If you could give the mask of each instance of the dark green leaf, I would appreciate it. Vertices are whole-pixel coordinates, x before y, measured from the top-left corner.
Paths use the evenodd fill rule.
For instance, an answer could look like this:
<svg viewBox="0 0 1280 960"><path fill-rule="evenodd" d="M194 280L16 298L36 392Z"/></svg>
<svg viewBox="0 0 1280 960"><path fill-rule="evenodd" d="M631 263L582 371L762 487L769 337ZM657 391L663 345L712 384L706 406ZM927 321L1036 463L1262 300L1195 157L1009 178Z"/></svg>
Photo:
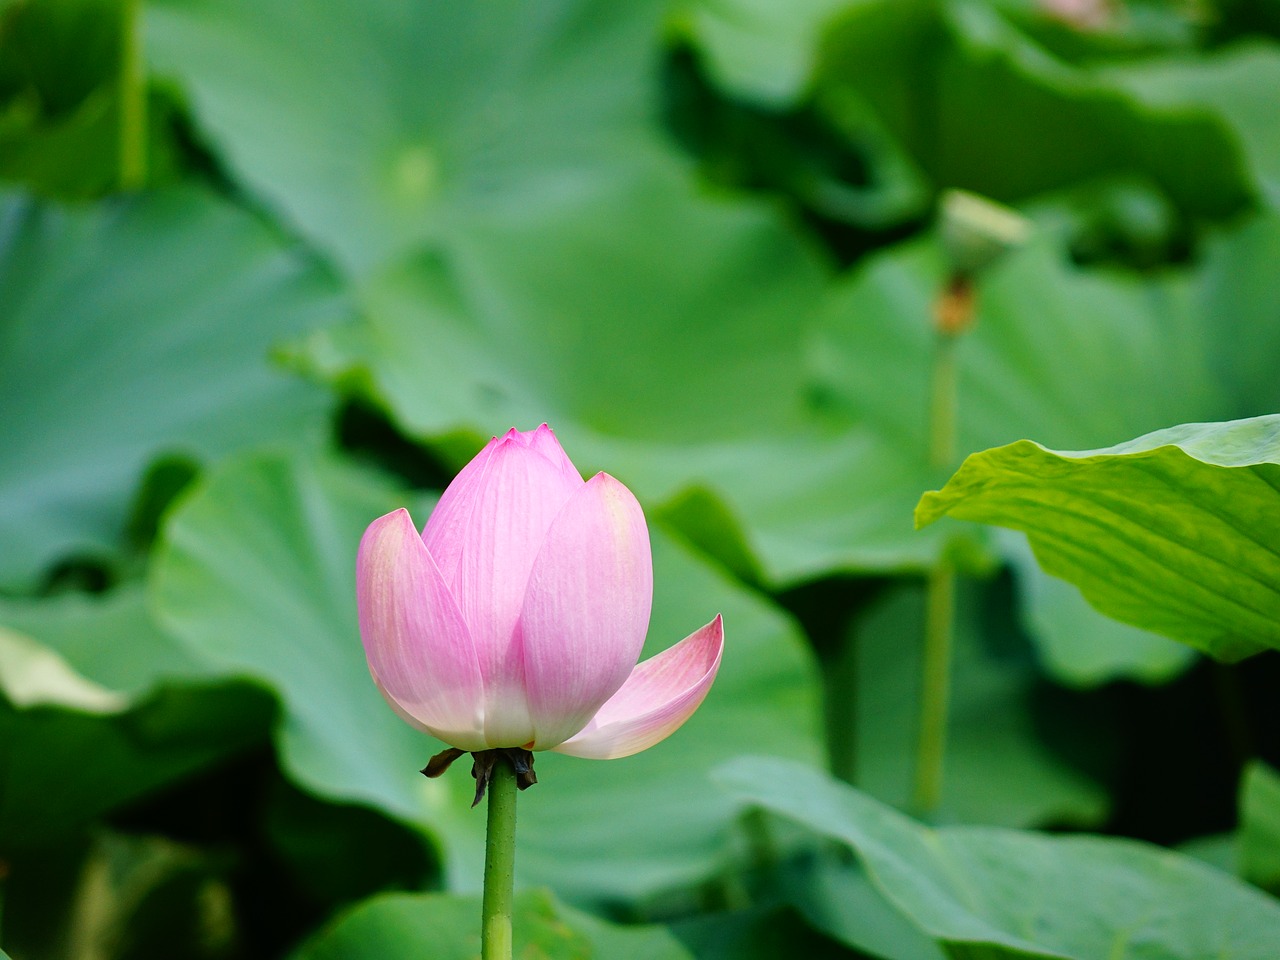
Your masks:
<svg viewBox="0 0 1280 960"><path fill-rule="evenodd" d="M698 960L791 960L799 955L816 960L825 960L829 957L844 959L848 953L817 932L789 907L745 909L729 913L704 913L673 924L672 932Z"/></svg>
<svg viewBox="0 0 1280 960"><path fill-rule="evenodd" d="M256 690L233 684L159 688L136 704L76 674L55 654L26 637L0 629L0 662L3 666L0 705L0 846L30 847L64 837L123 804L258 743L265 737L271 711L270 702Z"/></svg>
<svg viewBox="0 0 1280 960"><path fill-rule="evenodd" d="M480 898L400 894L375 897L344 916L291 955L292 960L416 960L427 955L437 960L472 960L480 954ZM517 895L513 919L513 955L530 960L690 960L690 955L662 927L618 927L560 905L545 893L532 891Z"/></svg>
<svg viewBox="0 0 1280 960"><path fill-rule="evenodd" d="M952 0L944 3L869 2L856 4L827 31L812 81L818 92L863 97L936 184L961 186L1009 203L1118 170L1142 172L1168 192L1182 209L1221 217L1274 190L1268 112L1275 110L1274 86L1264 79L1273 69L1274 51L1223 52L1180 68L1156 57L1141 65L1103 68L1067 62L1023 31L993 3Z"/></svg>
<svg viewBox="0 0 1280 960"><path fill-rule="evenodd" d="M989 642L992 626L983 616L981 590L961 585L955 624L948 739L941 815L947 822L974 822L1005 826L1030 826L1045 823L1095 824L1105 811L1106 800L1099 786L1065 764L1039 737L1032 711L1037 676L1030 662ZM850 637L857 655L856 723L855 782L879 799L904 807L909 803L919 718L924 598L919 585L897 588L855 624Z"/></svg>
<svg viewBox="0 0 1280 960"><path fill-rule="evenodd" d="M1280 773L1260 761L1255 761L1247 767L1241 787L1240 829L1238 839L1240 869L1243 876L1255 884L1275 892L1280 891Z"/></svg>
<svg viewBox="0 0 1280 960"><path fill-rule="evenodd" d="M931 830L812 770L794 762L743 758L728 765L716 775L734 794L850 845L858 853L873 880L910 921L938 941L949 954L972 960L1077 960L1159 958L1163 960L1270 960L1280 939L1280 904L1221 872L1171 852L1130 841L1081 836L1054 836L985 828L959 827Z"/></svg>
<svg viewBox="0 0 1280 960"><path fill-rule="evenodd" d="M226 874L228 862L224 854L210 853L158 836L125 834L98 830L76 844L7 854L5 942L22 960L80 960L91 956L107 960L147 960L162 956L169 960L223 960L234 946L237 933Z"/></svg>
<svg viewBox="0 0 1280 960"><path fill-rule="evenodd" d="M814 864L802 877L795 879L789 899L813 926L840 941L862 952L884 960L944 960L944 956L937 945L904 917L871 880L858 862L851 862L847 854L839 860L827 857Z"/></svg>
<svg viewBox="0 0 1280 960"><path fill-rule="evenodd" d="M1194 650L1163 637L1105 616L1089 604L1074 585L1044 572L1037 562L1025 537L1009 530L998 541L1015 574L1021 602L1020 615L1025 629L1035 642L1046 670L1058 681L1075 687L1092 687L1123 678L1150 684L1166 683L1195 662Z"/></svg>

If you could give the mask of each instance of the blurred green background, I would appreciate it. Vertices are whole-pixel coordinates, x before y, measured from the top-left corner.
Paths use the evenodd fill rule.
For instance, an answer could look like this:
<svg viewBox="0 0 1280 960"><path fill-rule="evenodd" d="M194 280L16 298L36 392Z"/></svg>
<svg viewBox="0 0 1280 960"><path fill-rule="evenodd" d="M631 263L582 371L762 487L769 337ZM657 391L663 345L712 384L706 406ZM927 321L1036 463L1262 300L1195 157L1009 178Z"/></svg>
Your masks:
<svg viewBox="0 0 1280 960"><path fill-rule="evenodd" d="M0 0L0 947L14 959L474 957L484 822L462 767L434 782L416 773L440 746L398 721L369 682L355 623L353 552L367 522L404 504L422 524L438 491L491 434L549 422L583 473L606 469L638 494L652 526L656 588L650 653L724 613L725 663L708 700L682 731L643 755L606 763L539 756L540 785L520 796L518 923L527 957L1031 957L1011 940L963 953L880 875L869 841L819 828L786 805L836 789L818 770L904 809L911 791L925 575L943 556L960 569L949 740L938 823L1110 834L1175 847L1272 891L1280 881L1280 663L1274 651L1229 667L1095 612L1074 588L1041 573L1021 536L952 521L914 531L912 507L953 472L927 458L933 307L950 273L934 217L942 192L960 187L1016 208L1033 224L1028 240L977 278L976 325L959 343L959 456L1027 436L1057 449L1095 449L1173 424L1280 413L1280 4L1273 0L651 0L470 3L414 0ZM1166 877L1144 860L1110 892L1071 864L1094 861L1084 840L1061 855L1060 909L1077 918L1093 906L1179 895L1259 939L1220 956L1280 956L1275 901L1179 857ZM1175 929L1137 957L1206 958L1210 947ZM1221 907L1234 896L1263 919Z"/></svg>

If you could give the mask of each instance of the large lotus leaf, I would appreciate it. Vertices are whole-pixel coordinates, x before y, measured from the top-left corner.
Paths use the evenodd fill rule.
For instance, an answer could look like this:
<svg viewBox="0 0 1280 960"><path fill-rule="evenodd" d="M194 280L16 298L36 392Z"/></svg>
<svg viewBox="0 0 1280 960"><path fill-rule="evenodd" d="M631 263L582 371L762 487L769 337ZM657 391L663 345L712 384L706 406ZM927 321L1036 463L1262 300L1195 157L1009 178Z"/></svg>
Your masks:
<svg viewBox="0 0 1280 960"><path fill-rule="evenodd" d="M421 736L391 714L369 682L354 618L354 555L361 533L369 521L405 502L398 489L352 468L263 454L223 464L169 515L153 558L151 606L162 626L219 669L253 678L272 689L286 706L277 736L284 766L303 786L323 795L375 805L407 819L418 813L420 784L404 773L423 765L430 749Z"/></svg>
<svg viewBox="0 0 1280 960"><path fill-rule="evenodd" d="M892 49L895 40L936 32L942 4L912 0L809 0L786 4L770 0L686 0L677 7L676 22L703 53L707 68L717 83L734 96L777 106L793 105L807 93L829 29L841 34L855 34L864 48L873 51L887 39ZM1026 33L1058 54L1079 62L1122 57L1164 46L1184 44L1190 24L1176 11L1145 5L1140 14L1112 17L1105 30L1073 31L1046 9L1033 4L985 2L1007 16ZM896 75L911 73L909 65L898 62Z"/></svg>
<svg viewBox="0 0 1280 960"><path fill-rule="evenodd" d="M1243 876L1258 885L1273 891L1280 890L1280 772L1260 761L1255 761L1246 768L1241 787L1240 817L1241 825L1237 840L1240 869Z"/></svg>
<svg viewBox="0 0 1280 960"><path fill-rule="evenodd" d="M77 673L64 659L32 637L0 627L0 847L28 847L70 836L104 813L247 748L265 736L271 704L258 691L236 684L161 687L131 706L127 698Z"/></svg>
<svg viewBox="0 0 1280 960"><path fill-rule="evenodd" d="M1250 92L1233 65L1238 54L1219 54L1226 80L1193 90L1189 84L1162 97L1142 89L1140 67L1130 81L1127 66L1108 69L1072 65L1041 45L991 4L958 0L943 3L857 5L828 30L812 81L820 97L836 90L865 99L936 183L965 187L1009 202L1117 170L1144 173L1164 188L1186 211L1219 216L1234 211L1270 188L1265 126L1257 121L1270 97L1265 81ZM1248 143L1239 136L1242 127L1250 132Z"/></svg>
<svg viewBox="0 0 1280 960"><path fill-rule="evenodd" d="M344 361L370 370L399 418L416 434L434 435L466 425L485 434L531 415L559 426L568 419L606 435L678 444L780 435L794 428L802 412L802 329L822 291L824 274L812 253L761 206L699 202L679 181L664 177L610 191L607 205L561 207L534 222L512 221L472 250L447 256L426 254L399 263L368 283L364 300L368 322L315 348L328 367Z"/></svg>
<svg viewBox="0 0 1280 960"><path fill-rule="evenodd" d="M859 864L846 855L836 857L817 856L793 871L788 885L787 898L814 927L867 955L886 960L944 960L943 954L931 939L919 931L884 895Z"/></svg>
<svg viewBox="0 0 1280 960"><path fill-rule="evenodd" d="M210 459L244 446L320 428L328 400L321 391L273 369L266 353L275 342L336 320L342 310L332 280L252 217L205 192L181 190L114 202L94 208L63 208L12 195L0 198L0 381L0 449L5 450L0 472L0 584L29 586L47 565L68 551L110 550L123 532L129 498L149 460L163 451Z"/></svg>
<svg viewBox="0 0 1280 960"><path fill-rule="evenodd" d="M1276 376L1275 358L1280 356L1280 323L1275 322L1280 298L1280 272L1273 268L1280 260L1280 214L1268 211L1240 222L1235 228L1213 237L1206 245L1203 267L1198 276L1197 303L1208 327L1216 332L1211 342L1220 379L1231 388L1234 405L1232 417L1245 417L1280 412L1280 377Z"/></svg>
<svg viewBox="0 0 1280 960"><path fill-rule="evenodd" d="M163 0L148 9L148 51L157 70L177 78L189 94L198 121L240 179L357 275L428 242L466 248L482 233L505 224L532 224L562 208L588 205L623 181L641 187L635 175L662 163L665 152L652 118L660 2L637 0L603 9L583 0L558 0L533 7L514 2L486 6L345 0L308 8L286 0Z"/></svg>
<svg viewBox="0 0 1280 960"><path fill-rule="evenodd" d="M1280 45L1259 43L1237 47L1204 58L1163 58L1108 71L1106 75L1155 114L1191 116L1198 114L1214 118L1228 132L1235 151L1250 180L1273 209L1280 205L1280 124L1275 123L1280 106Z"/></svg>
<svg viewBox="0 0 1280 960"><path fill-rule="evenodd" d="M157 627L147 609L141 584L126 584L101 597L67 594L47 599L0 599L0 626L34 638L61 658L80 675L112 691L131 697L141 696L165 680L208 679L214 675L210 667L194 658L190 652Z"/></svg>
<svg viewBox="0 0 1280 960"><path fill-rule="evenodd" d="M380 698L368 677L355 620L353 558L362 529L375 517L413 499L383 481L325 461L262 456L231 462L208 478L168 519L154 568L152 600L161 622L211 661L271 684L285 709L277 742L286 768L303 786L324 797L362 802L433 831L445 848L455 886L476 886L482 861L483 813L468 809L473 788L463 763L439 780L426 781L417 772L441 745L403 724ZM729 635L722 671L708 700L689 723L669 740L635 757L603 763L539 754L539 785L521 795L519 868L523 878L551 884L582 899L634 896L706 875L719 856L733 808L707 781L704 772L729 750L760 749L817 757L815 673L794 628L769 607L731 585L655 527L655 600L649 654L667 646L722 611Z"/></svg>
<svg viewBox="0 0 1280 960"><path fill-rule="evenodd" d="M960 591L955 626L947 747L940 819L1016 827L1047 823L1095 824L1105 812L1105 797L1100 787L1058 759L1039 737L1032 713L1036 676L1032 663L982 642L991 625L983 618L980 590L971 587ZM857 688L852 694L856 708L855 783L880 799L904 807L909 803L920 706L921 642L924 614L923 588L899 587L855 623L849 642L855 643Z"/></svg>
<svg viewBox="0 0 1280 960"><path fill-rule="evenodd" d="M971 456L942 490L926 493L916 510L918 523L927 524L946 514L1023 530L1044 570L1074 583L1095 607L1119 620L1169 636L1225 660L1234 660L1280 644L1280 414L1225 423L1187 424L1162 430L1106 449L1057 453L1027 439Z"/></svg>
<svg viewBox="0 0 1280 960"><path fill-rule="evenodd" d="M480 954L480 898L439 895L389 894L367 900L320 932L291 955L291 960L414 960L425 955L437 960L471 960ZM588 960L594 956L614 960L691 960L691 955L662 927L625 927L606 922L558 903L543 891L526 891L517 895L513 910L514 956L546 960Z"/></svg>
<svg viewBox="0 0 1280 960"><path fill-rule="evenodd" d="M0 843L25 846L65 837L115 807L200 770L260 741L266 736L271 706L261 692L216 677L155 625L145 609L141 587L128 584L101 598L66 594L46 600L0 600L0 723L4 728L0 782Z"/></svg>
<svg viewBox="0 0 1280 960"><path fill-rule="evenodd" d="M909 920L937 941L949 955L974 960L1097 960L1199 960L1211 956L1229 960L1268 960L1280 939L1280 904L1226 874L1169 851L1131 841L1087 836L1055 836L990 828L956 827L931 830L802 764L772 759L742 758L723 767L716 776L734 794L853 847L875 883Z"/></svg>
<svg viewBox="0 0 1280 960"><path fill-rule="evenodd" d="M772 0L686 0L677 7L676 20L705 55L708 68L718 83L736 95L770 105L785 106L797 100L808 84L825 22L852 9L889 5L877 0L808 0L783 4ZM906 13L908 4L896 3L901 12Z"/></svg>
<svg viewBox="0 0 1280 960"><path fill-rule="evenodd" d="M1045 670L1059 681L1077 687L1092 687L1118 679L1129 679L1150 684L1160 684L1175 677L1195 661L1195 652L1186 646L1106 616L1092 607L1073 584L1043 572L1023 534L1002 530L1001 551L1015 573L1021 599L1020 614L1024 627L1036 644Z"/></svg>

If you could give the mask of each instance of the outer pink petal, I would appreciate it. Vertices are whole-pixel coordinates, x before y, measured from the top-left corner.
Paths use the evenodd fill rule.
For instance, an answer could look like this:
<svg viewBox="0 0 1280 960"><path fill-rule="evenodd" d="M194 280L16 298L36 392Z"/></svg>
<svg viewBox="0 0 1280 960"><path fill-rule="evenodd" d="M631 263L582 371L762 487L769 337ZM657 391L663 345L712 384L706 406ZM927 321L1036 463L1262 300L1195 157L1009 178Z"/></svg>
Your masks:
<svg viewBox="0 0 1280 960"><path fill-rule="evenodd" d="M464 534L457 582L452 586L475 645L485 689L487 741L494 746L523 746L535 739L526 699L524 661L517 625L532 568L555 517L583 484L569 485L558 465L528 447L526 435L513 433L497 442L475 487L473 512Z"/></svg>
<svg viewBox="0 0 1280 960"><path fill-rule="evenodd" d="M652 602L652 562L647 528L641 508L627 488L607 474L598 474L583 486L554 521L530 576L520 618L528 701L535 728L537 750L552 747L578 732L628 677L643 646Z"/></svg>
<svg viewBox="0 0 1280 960"><path fill-rule="evenodd" d="M500 441L495 437L460 471L446 488L426 524L422 536L428 550L435 560L446 582L452 586L456 582L467 528L470 524L477 496L477 491L494 450Z"/></svg>
<svg viewBox="0 0 1280 960"><path fill-rule="evenodd" d="M479 666L470 635L458 606L406 510L401 509L375 520L364 533L357 556L357 597L361 633L370 670L380 690L396 710L447 743L467 751L487 748L484 738L484 695Z"/></svg>
<svg viewBox="0 0 1280 960"><path fill-rule="evenodd" d="M522 435L527 441L530 448L544 456L557 467L569 483L574 487L581 486L583 482L581 475L565 453L552 430L547 424L543 423L535 430Z"/></svg>
<svg viewBox="0 0 1280 960"><path fill-rule="evenodd" d="M591 759L613 759L632 755L658 743L679 728L696 710L707 694L719 668L723 645L722 618L718 615L714 620L674 646L636 666L629 678L580 733L554 749L559 752Z"/></svg>
<svg viewBox="0 0 1280 960"><path fill-rule="evenodd" d="M521 432L513 428L500 439L495 437L459 472L445 490L428 520L423 532L423 539L448 583L452 586L457 582L459 565L469 530L472 526L477 502L481 499L484 484L493 480L489 473L490 461L499 446L520 447L542 456L553 466L564 482L559 498L566 498L584 482L546 423L533 431Z"/></svg>

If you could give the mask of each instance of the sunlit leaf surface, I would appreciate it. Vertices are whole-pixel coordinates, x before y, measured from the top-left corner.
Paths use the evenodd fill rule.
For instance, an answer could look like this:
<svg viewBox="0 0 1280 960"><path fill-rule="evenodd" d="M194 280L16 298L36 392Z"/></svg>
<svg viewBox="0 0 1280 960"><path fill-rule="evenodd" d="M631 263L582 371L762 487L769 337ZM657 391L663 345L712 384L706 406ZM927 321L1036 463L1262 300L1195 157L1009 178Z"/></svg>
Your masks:
<svg viewBox="0 0 1280 960"><path fill-rule="evenodd" d="M1075 583L1094 606L1117 619L1173 637L1228 661L1280 644L1280 415L1216 424L1188 424L1163 430L1106 449L1058 453L1026 440L971 456L944 489L924 495L917 510L918 523L927 524L946 514L1025 530L1038 559L1048 572Z"/></svg>

